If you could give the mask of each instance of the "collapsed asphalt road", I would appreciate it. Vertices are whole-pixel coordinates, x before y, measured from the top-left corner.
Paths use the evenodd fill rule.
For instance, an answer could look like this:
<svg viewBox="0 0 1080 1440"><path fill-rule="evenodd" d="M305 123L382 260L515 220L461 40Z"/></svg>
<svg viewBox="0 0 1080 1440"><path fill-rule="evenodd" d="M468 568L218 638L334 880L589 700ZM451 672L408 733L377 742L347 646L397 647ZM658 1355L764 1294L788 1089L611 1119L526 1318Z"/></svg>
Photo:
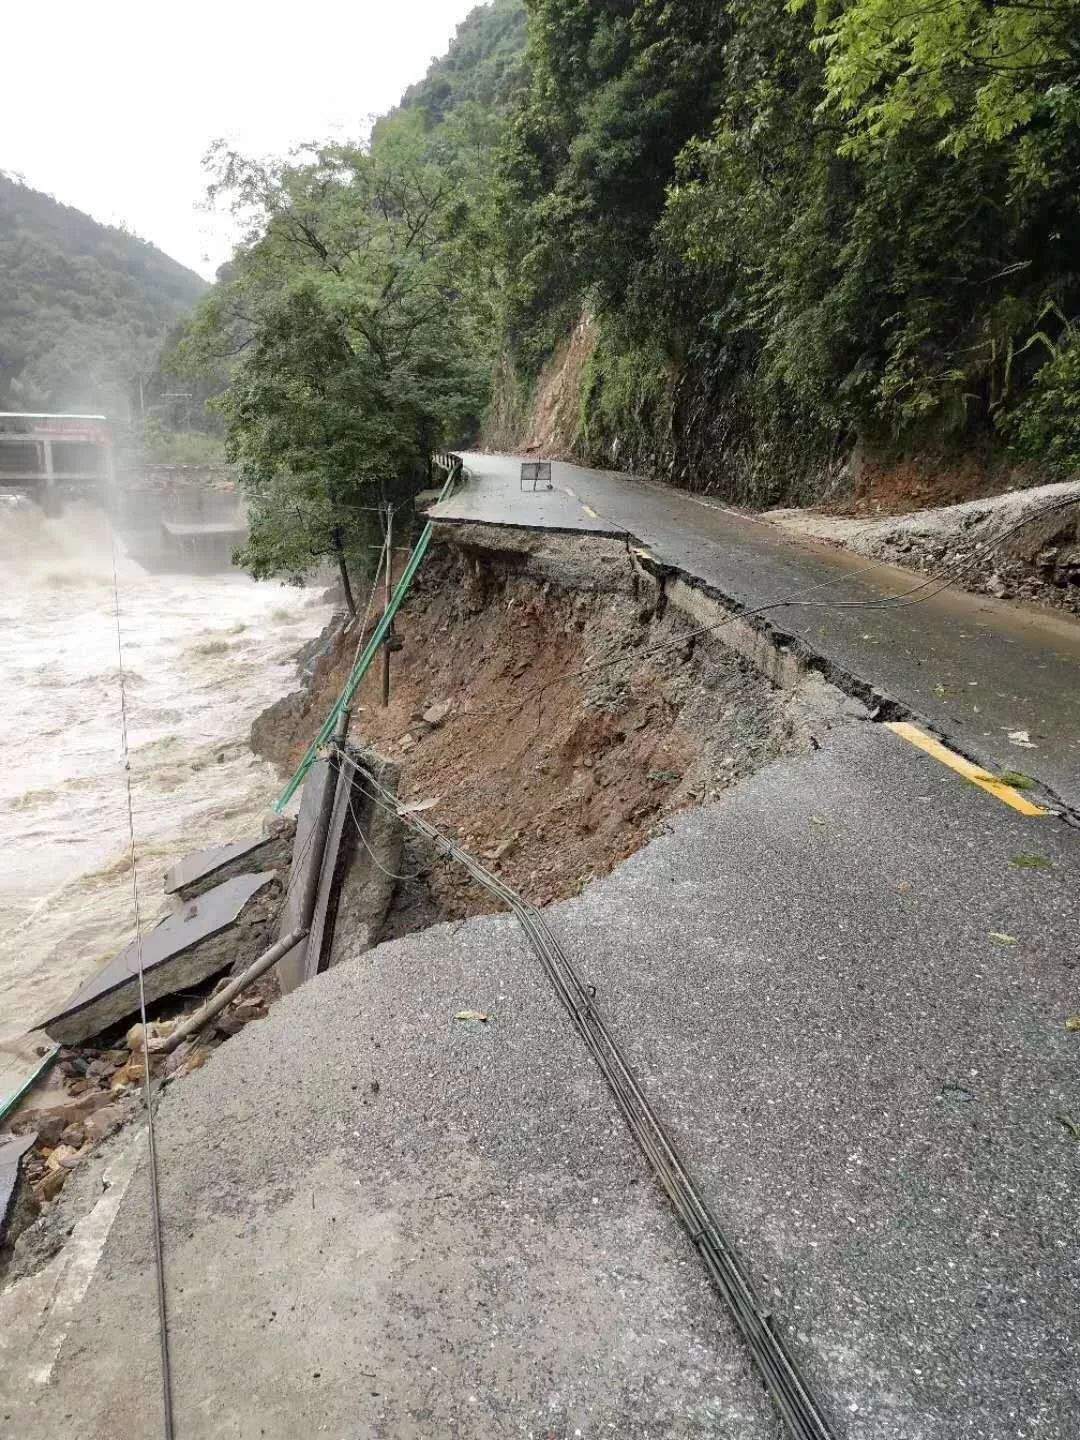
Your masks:
<svg viewBox="0 0 1080 1440"><path fill-rule="evenodd" d="M595 986L607 1017L842 1437L1067 1439L1080 1427L1073 1362L1080 1335L1074 1233L1080 1087L1068 1015L1077 1008L1078 836L1056 820L1023 818L881 728L863 722L834 733L820 752L773 764L716 803L688 813L608 878L546 913L574 962ZM159 1128L178 1435L589 1436L775 1436L776 1422L704 1274L512 920L500 917L441 927L382 947L298 990L162 1099ZM24 1438L155 1433L158 1398L157 1346L145 1165L131 1183L47 1379L11 1323L12 1291L0 1301L4 1422Z"/></svg>
<svg viewBox="0 0 1080 1440"><path fill-rule="evenodd" d="M429 512L436 520L505 524L581 533L630 534L657 558L738 605L750 608L797 596L811 604L770 610L762 619L824 660L830 672L868 684L931 723L966 753L999 770L1016 769L1037 776L1064 802L1080 813L1080 624L1068 617L950 589L931 596L921 589L904 604L881 606L881 601L926 585L926 578L813 541L789 539L767 524L688 493L624 475L555 462L552 491L522 492L517 457L467 454L471 484Z"/></svg>

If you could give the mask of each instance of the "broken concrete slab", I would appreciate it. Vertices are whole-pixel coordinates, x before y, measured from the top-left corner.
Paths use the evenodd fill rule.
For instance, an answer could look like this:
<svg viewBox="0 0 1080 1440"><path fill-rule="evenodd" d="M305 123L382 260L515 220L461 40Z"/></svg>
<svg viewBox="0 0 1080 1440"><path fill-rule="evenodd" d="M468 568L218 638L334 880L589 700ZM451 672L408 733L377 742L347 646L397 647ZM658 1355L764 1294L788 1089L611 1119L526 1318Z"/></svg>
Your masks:
<svg viewBox="0 0 1080 1440"><path fill-rule="evenodd" d="M23 1159L35 1142L36 1136L31 1133L20 1137L0 1136L0 1248L6 1243L8 1221L14 1205Z"/></svg>
<svg viewBox="0 0 1080 1440"><path fill-rule="evenodd" d="M341 765L308 943L307 978L372 948L393 896L402 848L402 827L396 816L374 803L360 771L348 764ZM371 751L348 747L350 758L372 773L386 789L396 790L399 768Z"/></svg>
<svg viewBox="0 0 1080 1440"><path fill-rule="evenodd" d="M336 772L327 760L317 760L309 771L304 784L293 844L293 857L286 887L286 896L277 937L282 938L294 930L309 928L314 910L327 834L334 802L337 777ZM305 937L280 961L275 971L282 994L289 993L306 979L308 942Z"/></svg>
<svg viewBox="0 0 1080 1440"><path fill-rule="evenodd" d="M289 837L281 834L259 837L251 837L203 849L188 855L164 872L164 893L189 900L240 874L262 871L283 866L288 852Z"/></svg>
<svg viewBox="0 0 1080 1440"><path fill-rule="evenodd" d="M269 887L276 878L272 871L237 876L190 902L138 940L134 941L70 997L61 1010L44 1022L50 1036L64 1045L78 1044L135 1013L139 1007L140 944L146 998L148 1002L198 984L234 964L249 962L264 945L271 921Z"/></svg>
<svg viewBox="0 0 1080 1440"><path fill-rule="evenodd" d="M356 782L355 771L334 765L336 779L333 806L327 831L319 877L319 883L311 920L310 934L307 939L303 980L308 980L328 966L328 952L334 936L338 900L351 847L343 847L343 839L347 831L351 834L353 826L350 814Z"/></svg>
<svg viewBox="0 0 1080 1440"><path fill-rule="evenodd" d="M401 854L401 826L398 819L370 800L354 769L320 760L307 777L294 844L294 860L279 934L284 935L291 928L309 927L309 934L277 965L277 976L283 993L291 991L325 969L372 948L392 900ZM385 787L396 790L399 767L372 752L348 746L351 757L370 770Z"/></svg>
<svg viewBox="0 0 1080 1440"><path fill-rule="evenodd" d="M52 1063L59 1048L55 1041L42 1030L34 1030L23 1035L0 1041L0 1119L7 1115L19 1102L39 1077Z"/></svg>

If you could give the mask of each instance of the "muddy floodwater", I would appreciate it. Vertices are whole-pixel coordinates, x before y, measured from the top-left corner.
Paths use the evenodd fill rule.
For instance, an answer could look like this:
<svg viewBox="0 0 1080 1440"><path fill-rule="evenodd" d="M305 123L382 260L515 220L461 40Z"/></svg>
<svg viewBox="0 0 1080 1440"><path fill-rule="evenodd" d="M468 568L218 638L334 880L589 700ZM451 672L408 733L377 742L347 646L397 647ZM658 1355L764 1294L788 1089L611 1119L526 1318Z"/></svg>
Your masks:
<svg viewBox="0 0 1080 1440"><path fill-rule="evenodd" d="M31 507L0 502L0 689L4 751L0 785L0 1036L19 1032L48 1013L134 934L122 744L112 550L108 520L101 511L73 509L53 520ZM294 653L328 620L331 611L307 592L271 583L257 584L239 573L196 575L149 573L118 544L119 604L124 658L139 886L145 926L163 911L162 874L186 850L256 832L278 789L275 774L247 748L247 733L253 716L295 684Z"/></svg>

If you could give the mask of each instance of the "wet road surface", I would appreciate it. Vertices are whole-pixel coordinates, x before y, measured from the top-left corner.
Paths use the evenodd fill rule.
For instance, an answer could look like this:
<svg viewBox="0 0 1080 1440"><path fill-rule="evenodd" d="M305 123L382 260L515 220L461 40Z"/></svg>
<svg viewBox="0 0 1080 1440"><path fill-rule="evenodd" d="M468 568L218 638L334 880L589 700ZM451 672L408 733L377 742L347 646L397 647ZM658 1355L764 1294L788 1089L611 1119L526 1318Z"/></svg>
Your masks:
<svg viewBox="0 0 1080 1440"><path fill-rule="evenodd" d="M954 589L934 594L925 577L816 542L795 541L769 524L682 491L623 475L554 462L552 491L522 492L518 457L468 454L471 484L429 513L439 521L468 521L631 536L655 557L746 609L786 601L763 617L778 631L796 638L828 663L891 697L981 763L998 772L1015 771L1035 777L1071 807L1080 811L1080 623L1067 617Z"/></svg>

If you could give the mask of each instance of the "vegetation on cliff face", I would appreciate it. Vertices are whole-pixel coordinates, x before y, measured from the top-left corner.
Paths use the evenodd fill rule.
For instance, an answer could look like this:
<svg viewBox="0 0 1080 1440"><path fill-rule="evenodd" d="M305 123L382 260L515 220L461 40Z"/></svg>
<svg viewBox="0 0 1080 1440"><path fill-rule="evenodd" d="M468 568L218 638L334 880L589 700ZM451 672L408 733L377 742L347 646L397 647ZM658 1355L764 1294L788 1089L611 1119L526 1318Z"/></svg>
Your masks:
<svg viewBox="0 0 1080 1440"><path fill-rule="evenodd" d="M859 438L881 447L1014 442L1030 458L1076 465L1076 439L1056 426L1049 394L1068 381L1076 339L1071 320L1080 304L1080 202L1074 180L1080 155L1080 9L1075 0L987 7L971 0L914 8L900 0L822 0L815 10L797 0L639 0L531 0L527 93L505 151L503 205L512 274L508 339L519 373L529 377L582 307L594 315L600 337L586 377L578 446L589 458L644 464L683 483L759 502L817 495Z"/></svg>
<svg viewBox="0 0 1080 1440"><path fill-rule="evenodd" d="M167 328L194 305L207 288L204 281L155 247L122 230L98 224L87 215L0 173L0 410L89 410L127 417L139 374L150 372Z"/></svg>

